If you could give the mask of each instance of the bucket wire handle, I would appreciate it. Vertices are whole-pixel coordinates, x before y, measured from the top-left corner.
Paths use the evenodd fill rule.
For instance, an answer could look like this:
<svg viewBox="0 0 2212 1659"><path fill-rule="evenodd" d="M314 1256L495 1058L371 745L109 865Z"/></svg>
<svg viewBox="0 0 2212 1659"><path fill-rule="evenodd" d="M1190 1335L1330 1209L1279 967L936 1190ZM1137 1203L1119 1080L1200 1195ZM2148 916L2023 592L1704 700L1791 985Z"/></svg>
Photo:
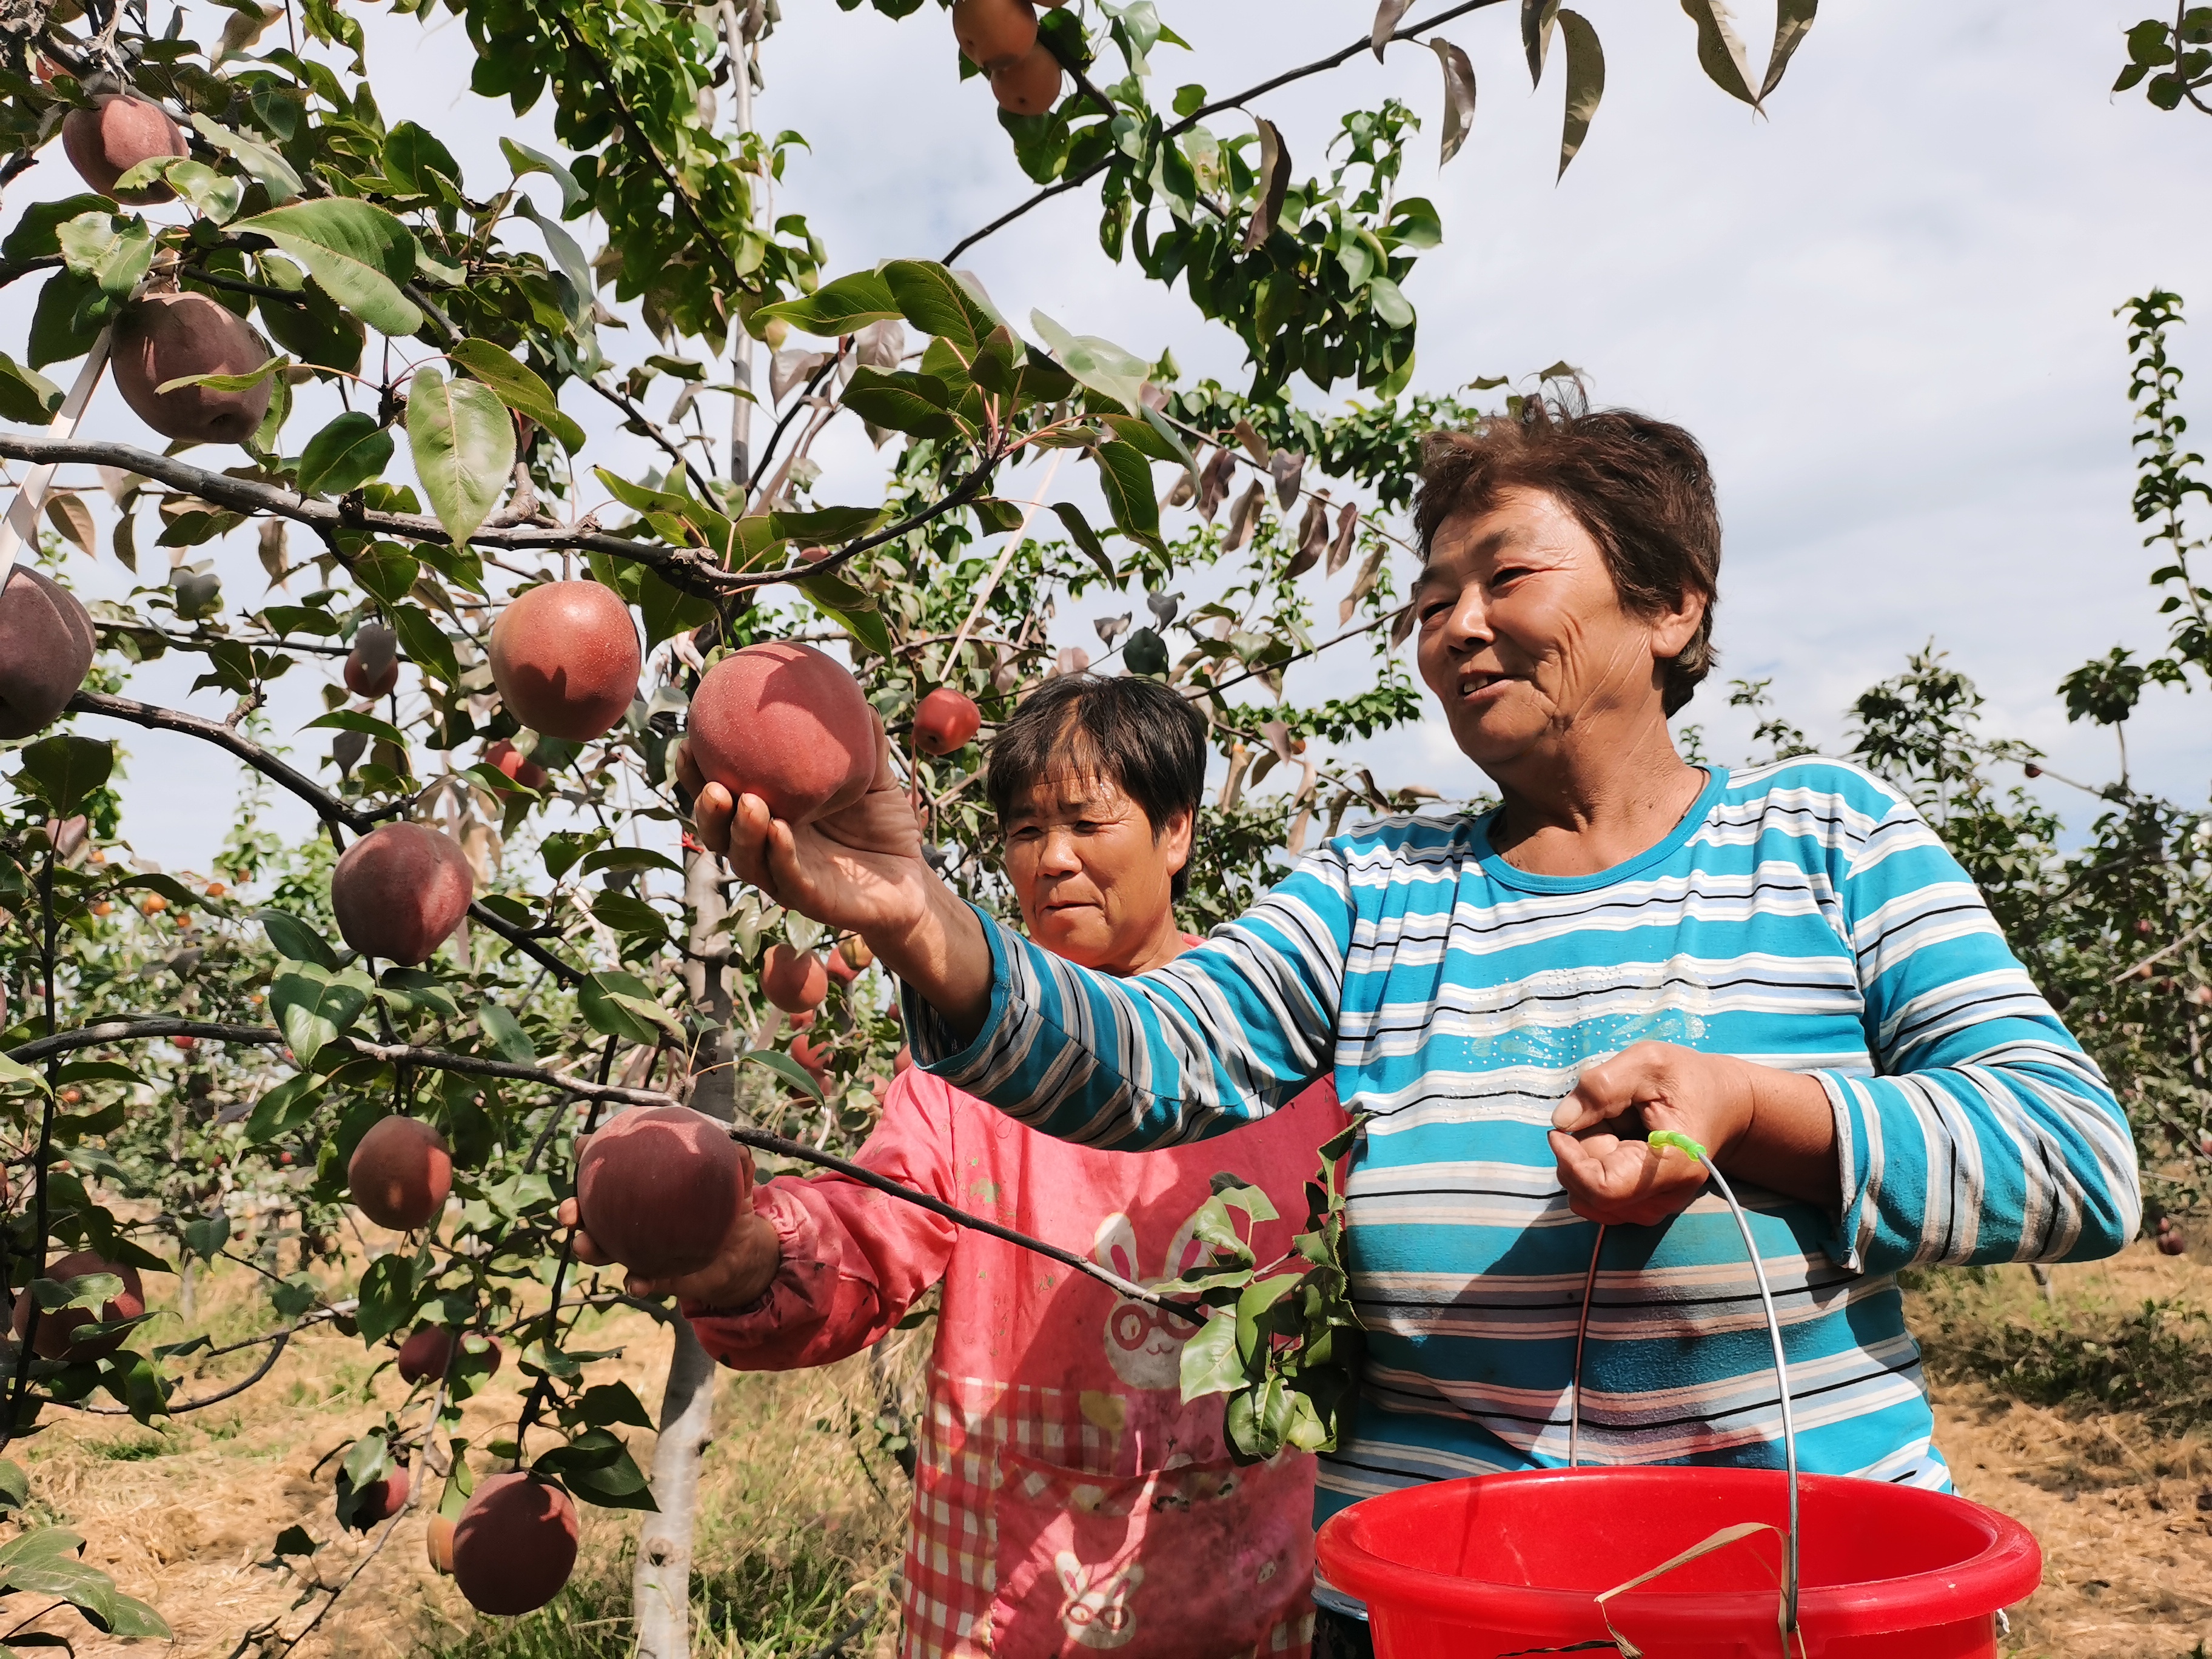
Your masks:
<svg viewBox="0 0 2212 1659"><path fill-rule="evenodd" d="M1698 1162L1731 1211L1747 1251L1762 1304L1778 1384L1788 1489L1788 1526L1783 1538L1784 1553L1783 1634L1785 1655L1793 1635L1803 1644L1799 1631L1799 1510L1798 1465L1794 1416L1780 1323L1762 1261L1742 1206L1705 1148L1687 1135L1671 1130L1656 1130L1648 1136L1650 1146L1675 1149ZM1571 1386L1568 1468L1575 1468L1578 1458L1583 1353L1598 1265L1607 1230L1601 1223L1588 1270L1577 1333Z"/></svg>

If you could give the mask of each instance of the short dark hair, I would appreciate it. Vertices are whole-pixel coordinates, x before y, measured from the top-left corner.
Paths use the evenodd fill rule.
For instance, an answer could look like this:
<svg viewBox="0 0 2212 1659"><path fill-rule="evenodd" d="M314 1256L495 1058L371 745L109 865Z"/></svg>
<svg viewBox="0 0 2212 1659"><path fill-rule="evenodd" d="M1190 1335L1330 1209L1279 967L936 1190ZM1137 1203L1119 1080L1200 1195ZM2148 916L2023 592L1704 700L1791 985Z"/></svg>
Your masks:
<svg viewBox="0 0 2212 1659"><path fill-rule="evenodd" d="M1674 608L1688 592L1703 598L1705 611L1692 640L1666 666L1662 700L1669 716L1687 703L1717 661L1711 639L1721 551L1721 522L1706 454L1692 434L1680 427L1626 410L1586 411L1530 397L1512 415L1493 417L1470 431L1433 431L1424 439L1422 477L1414 509L1420 555L1425 562L1443 523L1456 516L1488 511L1504 490L1516 487L1543 491L1564 504L1601 548L1624 606L1649 617Z"/></svg>
<svg viewBox="0 0 2212 1659"><path fill-rule="evenodd" d="M1113 783L1143 811L1157 840L1170 818L1187 811L1195 823L1205 782L1206 722L1182 696L1158 679L1135 675L1109 677L1079 674L1049 679L1030 694L995 733L988 748L986 787L992 806L1003 824L1036 786L1059 769L1072 768ZM1172 897L1179 902L1188 891L1189 862L1173 878Z"/></svg>

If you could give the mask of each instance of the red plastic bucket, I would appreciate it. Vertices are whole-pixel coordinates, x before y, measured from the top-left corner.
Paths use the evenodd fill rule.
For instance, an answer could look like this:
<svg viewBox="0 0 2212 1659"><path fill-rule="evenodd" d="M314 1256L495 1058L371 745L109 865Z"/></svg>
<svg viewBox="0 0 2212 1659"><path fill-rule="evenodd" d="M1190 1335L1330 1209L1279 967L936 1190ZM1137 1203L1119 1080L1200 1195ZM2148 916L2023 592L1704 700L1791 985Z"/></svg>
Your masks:
<svg viewBox="0 0 2212 1659"><path fill-rule="evenodd" d="M1316 1540L1322 1577L1367 1604L1379 1659L1495 1659L1590 1644L1600 1653L1613 1646L1597 1597L1738 1522L1787 1525L1787 1481L1781 1471L1644 1466L1503 1474L1407 1488L1359 1502L1327 1522ZM1801 1475L1801 1637L1809 1659L1995 1659L1996 1613L2026 1597L2040 1583L2040 1552L2032 1534L2008 1516L1954 1496L1844 1477ZM1762 1532L1686 1564L1608 1603L1613 1626L1650 1659L1773 1659L1783 1651L1778 1614L1782 1548L1776 1534Z"/></svg>

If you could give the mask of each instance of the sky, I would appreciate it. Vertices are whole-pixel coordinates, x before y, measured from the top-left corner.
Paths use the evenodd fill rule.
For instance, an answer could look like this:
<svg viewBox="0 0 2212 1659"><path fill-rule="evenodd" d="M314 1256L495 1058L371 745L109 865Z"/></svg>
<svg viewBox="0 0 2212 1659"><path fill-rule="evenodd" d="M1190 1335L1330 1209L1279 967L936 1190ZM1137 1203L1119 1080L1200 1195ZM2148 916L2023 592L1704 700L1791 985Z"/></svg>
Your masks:
<svg viewBox="0 0 2212 1659"><path fill-rule="evenodd" d="M1319 169L1338 113L1389 95L1407 101L1427 124L1400 190L1434 200L1446 235L1407 285L1422 318L1417 388L1438 392L1566 360L1585 371L1593 398L1686 424L1711 452L1727 527L1717 677L1685 714L1723 761L1747 752L1748 718L1726 706L1726 679L1771 678L1777 703L1828 753L1847 749L1850 700L1932 640L1982 688L1990 730L2046 749L2055 770L2099 781L2115 770L2111 734L2068 724L2054 686L2066 671L2118 642L2147 652L2162 635L2129 501L2132 476L2122 301L2160 283L2211 307L2212 219L2202 210L2212 121L2107 93L2142 0L1857 0L1826 8L1762 118L1717 91L1696 68L1692 24L1675 7L1590 1L1608 58L1606 98L1575 165L1555 184L1561 64L1532 94L1510 6L1480 10L1443 32L1470 54L1480 91L1472 135L1448 167L1435 166L1442 84L1435 56L1404 43L1255 102L1282 129L1302 177ZM933 257L1029 193L981 82L957 81L948 24L932 7L900 23L823 0L793 0L767 48L760 125L804 132L777 205L807 214L838 273L891 257ZM1170 345L1187 372L1242 384L1239 348L1188 302L1099 252L1091 199L1073 191L964 258L1009 318L1036 309L1150 357ZM1201 82L1217 95L1338 48L1364 28L1364 9L1310 0L1172 0L1162 10L1194 50L1155 52L1159 86ZM521 118L469 95L460 27L366 14L380 105L445 135L477 185L503 176L497 137L550 143L544 110ZM187 744L133 743L131 811L158 814L171 866L201 867L231 823L234 780ZM2212 702L2154 691L2130 730L2136 782L2201 801L2212 769ZM1473 793L1480 783L1435 718L1361 749L1380 779ZM856 434L826 442L821 500L861 499L878 463ZM12 188L4 216L76 185L58 155ZM234 605L262 591L248 536L218 554ZM2176 350L2198 397L2212 398L2212 343L2185 329ZM1293 696L1340 694L1371 668L1350 661L1292 681ZM27 283L0 294L0 332L20 340L31 297ZM156 665L141 695L182 702L190 670ZM106 557L71 574L87 592L121 592L125 575ZM1758 63L1773 8L1748 0L1737 9ZM318 709L303 683L275 705L280 728ZM124 438L136 425L111 398L87 430ZM1214 120L1223 135L1249 130L1234 111ZM1061 620L1071 643L1090 632L1079 615ZM2081 796L2048 798L2079 819Z"/></svg>

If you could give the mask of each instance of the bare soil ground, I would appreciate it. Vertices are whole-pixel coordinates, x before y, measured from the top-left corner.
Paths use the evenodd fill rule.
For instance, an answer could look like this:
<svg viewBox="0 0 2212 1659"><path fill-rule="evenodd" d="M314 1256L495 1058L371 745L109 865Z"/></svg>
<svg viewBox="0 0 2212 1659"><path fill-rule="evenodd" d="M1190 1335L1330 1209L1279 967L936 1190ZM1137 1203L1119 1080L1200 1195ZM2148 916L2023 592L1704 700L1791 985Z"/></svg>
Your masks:
<svg viewBox="0 0 2212 1659"><path fill-rule="evenodd" d="M43 1601L16 1595L0 1606L0 1632L65 1633L83 1659L237 1659L279 1654L323 1602L303 1589L337 1583L367 1560L358 1580L303 1644L297 1659L404 1659L431 1651L470 1659L587 1659L622 1650L619 1632L599 1613L620 1608L635 1517L586 1510L584 1560L599 1590L529 1632L478 1620L425 1560L422 1530L440 1482L418 1467L416 1504L378 1552L335 1528L331 1457L404 1394L389 1369L375 1376L359 1342L329 1333L302 1337L251 1394L151 1431L124 1418L63 1413L18 1452L32 1474L36 1520L72 1525L91 1540L86 1557L161 1609L177 1632L173 1648L101 1639L67 1613L34 1618ZM2147 1407L2135 1371L2117 1409L2083 1398L2063 1367L2145 1303L2212 1310L2212 1268L2137 1246L2112 1263L2057 1270L2050 1303L2022 1267L1937 1278L1913 1294L1916 1328L1929 1333L1942 1444L1966 1494L2021 1518L2045 1550L2045 1586L2014 1616L2008 1653L2027 1659L2188 1659L2212 1653L2212 1438L2172 1407ZM724 1377L704 1486L699 1560L714 1597L696 1650L705 1659L804 1656L872 1614L858 1653L888 1653L890 1585L904 1510L905 1480L862 1429L877 1410L865 1362L792 1377ZM599 1322L590 1346L621 1351L595 1367L595 1381L620 1376L654 1405L665 1367L666 1336L645 1315L622 1310ZM246 1272L231 1268L201 1285L197 1319L164 1322L155 1341L204 1328L222 1343L274 1323ZM2197 1362L2200 1375L2172 1377L2176 1390L2212 1383L2212 1341L2203 1322L2182 1322L2183 1334L2150 1357L2169 1370ZM480 1445L518 1412L520 1379L512 1364L468 1409L467 1431ZM278 1532L297 1523L324 1544L301 1574L265 1565ZM220 1360L191 1394L207 1393L250 1370L252 1354ZM1992 1378L1993 1333L2026 1358ZM640 1463L649 1462L652 1436L628 1431Z"/></svg>

